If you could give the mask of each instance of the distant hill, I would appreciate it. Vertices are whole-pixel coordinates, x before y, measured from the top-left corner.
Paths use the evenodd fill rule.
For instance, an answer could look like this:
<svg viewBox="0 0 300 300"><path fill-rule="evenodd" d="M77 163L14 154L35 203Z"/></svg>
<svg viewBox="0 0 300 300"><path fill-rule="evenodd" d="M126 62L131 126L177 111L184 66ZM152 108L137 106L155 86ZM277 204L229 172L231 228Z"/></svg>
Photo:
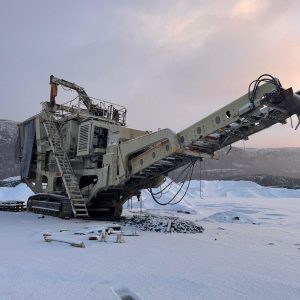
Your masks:
<svg viewBox="0 0 300 300"><path fill-rule="evenodd" d="M219 150L219 160L213 160L209 159L202 162L201 165L202 169L201 174L201 178L205 180L249 180L265 186L280 186L292 188L300 187L300 148L273 148L259 149L255 148L243 149L233 147L227 155L228 149ZM200 166L198 163L194 169L193 179L197 179L200 178ZM182 170L182 168L171 173L171 177L175 179Z"/></svg>
<svg viewBox="0 0 300 300"><path fill-rule="evenodd" d="M0 180L8 177L13 176L19 175L19 165L15 161L15 143L17 135L17 123L13 121L5 120L0 119Z"/></svg>
<svg viewBox="0 0 300 300"><path fill-rule="evenodd" d="M202 170L201 174L201 178L205 180L246 180L253 181L259 184L267 186L282 186L291 188L300 187L300 148L275 148L263 149L251 148L245 149L233 147L228 154L228 148L219 151L219 160L206 160L201 163ZM5 120L0 120L0 180L12 176L19 176L19 166L15 159L15 144L17 133L17 122ZM200 165L195 165L193 179L200 179ZM179 169L170 174L174 179L183 169Z"/></svg>

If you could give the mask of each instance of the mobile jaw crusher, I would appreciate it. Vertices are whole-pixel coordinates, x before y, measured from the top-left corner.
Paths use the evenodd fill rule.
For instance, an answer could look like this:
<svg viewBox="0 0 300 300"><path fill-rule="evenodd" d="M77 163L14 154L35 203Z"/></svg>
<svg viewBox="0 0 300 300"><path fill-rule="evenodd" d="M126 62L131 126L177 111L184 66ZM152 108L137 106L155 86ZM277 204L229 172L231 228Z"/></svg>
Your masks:
<svg viewBox="0 0 300 300"><path fill-rule="evenodd" d="M43 102L41 113L19 124L19 155L21 163L21 179L37 194L29 198L27 205L29 211L63 217L73 216L85 218L97 216L106 216L119 217L122 212L122 206L131 196L139 196L142 189L160 187L168 173L187 164L193 165L199 159L216 157L215 152L239 140L247 139L251 135L278 123L286 124L286 119L294 115L300 116L300 96L290 88L284 89L277 78L264 74L250 84L248 93L196 123L176 134L171 129L164 129L153 132L137 130L126 127L126 109L118 105L89 97L83 88L73 83L50 76L51 93L49 102ZM78 96L65 104L57 104L55 100L59 86L77 91Z"/></svg>

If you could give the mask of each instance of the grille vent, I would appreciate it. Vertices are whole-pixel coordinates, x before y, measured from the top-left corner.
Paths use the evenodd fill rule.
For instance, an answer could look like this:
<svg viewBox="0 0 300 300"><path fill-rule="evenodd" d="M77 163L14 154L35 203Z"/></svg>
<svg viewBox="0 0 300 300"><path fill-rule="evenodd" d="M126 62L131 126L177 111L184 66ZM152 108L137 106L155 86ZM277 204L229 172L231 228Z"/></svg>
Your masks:
<svg viewBox="0 0 300 300"><path fill-rule="evenodd" d="M79 133L78 142L77 155L85 155L89 154L89 150L90 132L91 124L89 123L84 123L79 126Z"/></svg>

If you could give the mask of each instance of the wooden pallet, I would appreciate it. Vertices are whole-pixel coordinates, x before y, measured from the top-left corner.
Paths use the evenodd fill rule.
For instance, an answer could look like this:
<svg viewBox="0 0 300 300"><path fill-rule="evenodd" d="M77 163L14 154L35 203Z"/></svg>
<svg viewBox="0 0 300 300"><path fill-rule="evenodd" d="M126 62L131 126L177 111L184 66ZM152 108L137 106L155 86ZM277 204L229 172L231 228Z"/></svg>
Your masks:
<svg viewBox="0 0 300 300"><path fill-rule="evenodd" d="M24 211L26 210L26 206L24 202L25 201L7 201L3 202L0 202L0 210L5 211L12 211L16 212L20 211Z"/></svg>

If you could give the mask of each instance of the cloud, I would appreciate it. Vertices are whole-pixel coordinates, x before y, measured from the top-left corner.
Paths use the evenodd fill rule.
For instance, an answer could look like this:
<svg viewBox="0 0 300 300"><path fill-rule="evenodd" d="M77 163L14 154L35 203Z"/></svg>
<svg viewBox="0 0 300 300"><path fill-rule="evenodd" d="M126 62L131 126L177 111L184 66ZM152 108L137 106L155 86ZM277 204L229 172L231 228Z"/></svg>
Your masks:
<svg viewBox="0 0 300 300"><path fill-rule="evenodd" d="M185 14L181 14L169 12L165 15L144 13L134 16L136 17L140 27L140 34L151 40L153 46L163 50L175 52L187 52L191 50L200 49L204 45L208 38L213 32L213 26L206 22L205 23L206 17L201 11L190 11Z"/></svg>
<svg viewBox="0 0 300 300"><path fill-rule="evenodd" d="M270 1L266 0L262 1L263 0L239 0L234 6L231 13L231 16L236 19L243 20L252 20L267 10L270 4Z"/></svg>
<svg viewBox="0 0 300 300"><path fill-rule="evenodd" d="M300 28L299 15L300 5L298 1L253 1L220 0L202 1L195 0L179 1L174 0L132 1L121 1L117 4L106 1L77 2L70 11L69 7L74 2L65 0L60 3L59 10L52 4L29 0L24 5L13 3L1 4L0 17L0 29L3 42L0 49L0 82L2 95L0 117L18 120L24 119L40 111L40 102L48 98L48 77L51 73L84 86L91 95L125 105L128 109L128 125L136 128L153 130L165 127L178 131L237 98L246 92L250 82L262 73L269 72L279 77L284 85L299 88L299 68L300 58L297 52L300 46L298 39ZM268 138L253 137L251 145L264 146L273 145L270 139L283 131L283 139L279 140L278 145L295 145L295 139L287 141L289 135L282 129L268 131ZM60 91L59 95L62 102L74 96Z"/></svg>

